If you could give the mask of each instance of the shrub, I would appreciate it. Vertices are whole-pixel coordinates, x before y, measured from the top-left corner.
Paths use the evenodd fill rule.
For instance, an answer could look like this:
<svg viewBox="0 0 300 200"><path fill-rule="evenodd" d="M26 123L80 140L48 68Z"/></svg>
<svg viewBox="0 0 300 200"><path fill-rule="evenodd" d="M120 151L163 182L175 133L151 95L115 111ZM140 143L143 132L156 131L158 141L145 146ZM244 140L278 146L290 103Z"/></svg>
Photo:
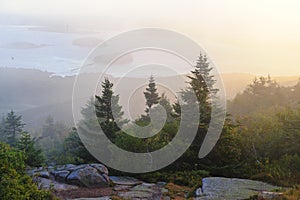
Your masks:
<svg viewBox="0 0 300 200"><path fill-rule="evenodd" d="M25 168L24 155L20 152L16 150L11 148L7 145L0 142L0 161L1 159L0 166L0 199L5 200L40 200L55 199L48 191L39 190L37 186L28 175L25 174Z"/></svg>

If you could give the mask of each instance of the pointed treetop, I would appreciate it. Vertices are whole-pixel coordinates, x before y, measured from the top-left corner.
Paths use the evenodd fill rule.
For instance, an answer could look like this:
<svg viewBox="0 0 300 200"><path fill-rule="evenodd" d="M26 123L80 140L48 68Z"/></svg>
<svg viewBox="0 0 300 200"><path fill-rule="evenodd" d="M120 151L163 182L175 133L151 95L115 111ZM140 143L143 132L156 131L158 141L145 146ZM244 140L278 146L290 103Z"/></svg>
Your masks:
<svg viewBox="0 0 300 200"><path fill-rule="evenodd" d="M160 98L158 93L154 77L152 74L149 79L148 87L147 87L145 92L144 93L146 99L146 103L147 107L145 111L148 113L152 106L159 103Z"/></svg>

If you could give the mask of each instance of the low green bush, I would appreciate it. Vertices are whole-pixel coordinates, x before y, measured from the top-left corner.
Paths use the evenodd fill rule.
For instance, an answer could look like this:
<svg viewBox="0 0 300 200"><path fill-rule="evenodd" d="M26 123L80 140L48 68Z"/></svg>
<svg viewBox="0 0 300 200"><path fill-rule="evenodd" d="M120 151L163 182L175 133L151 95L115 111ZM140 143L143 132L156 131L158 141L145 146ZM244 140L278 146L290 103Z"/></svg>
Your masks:
<svg viewBox="0 0 300 200"><path fill-rule="evenodd" d="M25 161L24 163L25 158L23 153L12 148L5 144L0 142L0 161L1 159L0 166L0 199L3 200L51 200L56 198L48 191L39 190L36 184L32 180L25 172Z"/></svg>

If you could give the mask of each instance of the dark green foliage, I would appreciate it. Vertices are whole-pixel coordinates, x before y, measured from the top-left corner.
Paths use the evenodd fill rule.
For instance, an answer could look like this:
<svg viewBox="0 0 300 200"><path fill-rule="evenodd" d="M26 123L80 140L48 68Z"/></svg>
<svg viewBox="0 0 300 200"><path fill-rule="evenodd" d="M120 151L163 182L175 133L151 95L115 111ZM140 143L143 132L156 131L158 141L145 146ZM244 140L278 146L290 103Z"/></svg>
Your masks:
<svg viewBox="0 0 300 200"><path fill-rule="evenodd" d="M211 74L211 69L210 64L206 55L200 53L195 69L191 71L192 75L188 76L189 80L189 87L181 92L181 98L184 104L182 109L187 111L191 110L191 114L193 109L195 109L194 104L198 104L199 108L199 116L194 116L195 117L199 117L200 121L197 125L199 127L195 138L193 142L189 148L184 154L176 163L175 165L188 167L190 169L198 168L199 164L198 154L204 138L205 137L210 120L211 116L211 100L216 94L219 90L214 88L215 81L213 76L209 74ZM173 106L177 111L175 112L179 113L178 103ZM192 97L196 95L196 99ZM183 165L179 163L185 163Z"/></svg>
<svg viewBox="0 0 300 200"><path fill-rule="evenodd" d="M208 170L213 174L217 176L236 177L243 177L244 171L244 165L243 161L244 157L242 150L242 139L239 133L239 126L232 124L231 120L227 119L224 125L223 131L217 143L213 149L209 154L209 155L202 159L200 165Z"/></svg>
<svg viewBox="0 0 300 200"><path fill-rule="evenodd" d="M122 119L123 115L122 107L118 104L119 96L114 94L112 90L113 84L106 78L102 83L102 96L95 96L95 102L93 98L88 101L86 105L81 111L83 118L78 124L78 128L83 137L91 137L91 135L99 133L99 124L103 131L109 139L114 142L116 139L116 133L120 130L119 126L122 126L129 121ZM70 133L68 137L64 140L63 147L63 153L60 160L64 163L71 163L78 164L83 163L98 162L89 152L85 147L80 138L76 129L74 128ZM104 136L96 135L98 139Z"/></svg>
<svg viewBox="0 0 300 200"><path fill-rule="evenodd" d="M216 81L215 82L214 77L211 73L212 67L210 67L210 64L206 55L201 53L200 54L198 58L197 63L194 70L190 72L194 75L188 77L190 80L190 89L192 89L195 93L199 102L199 103L204 105L207 104L207 100L217 93L218 89L214 88L214 85Z"/></svg>
<svg viewBox="0 0 300 200"><path fill-rule="evenodd" d="M17 140L17 136L21 134L23 131L24 123L22 123L22 116L17 116L12 109L11 112L7 113L6 117L4 120L4 130L5 138L7 143L13 146L15 145Z"/></svg>
<svg viewBox="0 0 300 200"><path fill-rule="evenodd" d="M0 161L1 159L0 166L0 199L5 200L28 200L26 199L35 200L49 200L54 198L49 192L45 191L39 190L37 186L30 177L25 174L25 168L24 157L22 153L16 150L11 148L7 145L0 142Z"/></svg>
<svg viewBox="0 0 300 200"><path fill-rule="evenodd" d="M223 176L227 175L230 176L241 165L242 159L241 140L238 134L238 127L234 125L229 119L226 121L222 136L214 151L204 160L199 160L198 155L201 144L207 130L208 125L210 121L210 112L211 108L210 101L212 97L219 91L212 86L215 84L214 77L210 75L211 68L205 55L200 54L199 59L190 79L190 87L183 91L182 94L183 105L186 110L190 109L194 110L192 94L196 92L197 102L198 102L201 115L199 127L197 135L194 141L190 147L179 159L169 166L162 170L163 172L170 171L199 170L203 169L210 170ZM130 136L122 132L118 132L116 143L118 146L128 151L144 153L147 152L151 152L160 149L169 143L177 133L180 122L181 108L178 102L171 106L165 94L163 94L159 102L166 110L168 118L162 130L154 136L146 139L141 139ZM147 125L147 121L141 120L137 120L136 122L138 126L143 126Z"/></svg>
<svg viewBox="0 0 300 200"><path fill-rule="evenodd" d="M147 106L145 111L148 117L150 109L154 106L152 105L158 104L160 99L159 95L157 91L156 84L153 76L151 74L149 81L148 87L146 88L146 92L144 92L145 97L146 101L146 106Z"/></svg>
<svg viewBox="0 0 300 200"><path fill-rule="evenodd" d="M11 112L7 113L6 117L3 119L2 124L2 129L4 137L3 139L11 146L15 147L19 150L23 152L25 157L24 160L26 165L33 166L41 166L44 161L44 158L40 149L36 147L35 142L35 140L31 138L30 134L23 130L24 125L25 125L22 121L22 116L18 116L14 113L13 109Z"/></svg>
<svg viewBox="0 0 300 200"><path fill-rule="evenodd" d="M80 164L87 163L96 162L95 158L90 154L83 144L75 128L73 128L68 137L64 140L63 147L63 156L60 157L63 162L62 164L70 163L75 164Z"/></svg>
<svg viewBox="0 0 300 200"><path fill-rule="evenodd" d="M116 138L115 133L115 132L119 131L122 126L128 122L128 120L126 120L122 119L124 112L123 113L122 108L123 107L118 104L119 100L119 96L118 95L114 95L114 93L112 89L113 87L113 83L112 83L106 78L102 83L102 95L100 96L95 95L95 105L96 115L100 123L100 125L103 131L112 141Z"/></svg>
<svg viewBox="0 0 300 200"><path fill-rule="evenodd" d="M30 134L26 132L22 132L24 133L21 133L21 137L18 141L16 146L17 148L18 149L23 152L25 157L25 161L26 165L33 166L41 166L44 161L44 156L43 158L42 152L40 148L35 147L35 140L31 138Z"/></svg>
<svg viewBox="0 0 300 200"><path fill-rule="evenodd" d="M150 148L146 145L147 143L143 139L131 136L126 133L120 131L116 133L117 135L116 134L115 144L119 147L125 150L132 152L140 153L144 153L148 151L147 148ZM132 130L127 130L130 131Z"/></svg>
<svg viewBox="0 0 300 200"><path fill-rule="evenodd" d="M148 86L144 93L146 100L146 115L142 115L139 119L134 122L141 127L149 125L149 113L150 109L156 109L152 106L159 104L165 109L167 116L166 122L164 126L161 131L156 134L155 136L143 139L131 136L126 133L122 131L117 132L115 143L117 146L128 151L139 153L151 152L159 149L163 147L169 143L173 138L176 134L178 130L178 121L174 121L174 112L172 107L167 96L163 93L161 98L158 94L155 82L153 75L152 77L151 75ZM126 128L127 132L136 132L135 128L129 124Z"/></svg>
<svg viewBox="0 0 300 200"><path fill-rule="evenodd" d="M107 78L102 84L102 95L90 100L82 110L83 119L79 124L78 129L83 137L89 137L91 132L97 133L99 124L112 142L124 150L142 153L155 151L167 145L175 136L180 125L181 109L196 109L190 104L197 102L199 106L200 120L197 136L191 146L180 158L170 165L156 172L137 175L131 175L150 182L165 181L181 185L192 186L198 185L201 177L209 176L202 171L209 171L211 175L216 176L251 178L277 184L286 185L296 184L300 182L300 153L299 149L300 137L300 109L296 107L297 97L300 92L300 83L294 87L286 88L281 87L269 77L256 79L244 92L231 101L231 108L238 109L232 116L227 116L220 139L207 157L203 159L198 159L198 153L210 121L212 108L211 99L217 95L218 90L214 88L215 79L210 74L212 69L205 55L200 54L197 64L189 77L189 87L181 92L182 108L177 101L172 106L164 93L160 98L152 75L145 93L146 101L146 115L135 121L138 126L147 126L149 122L149 109L160 108L154 105L159 104L164 107L167 113L167 121L162 129L155 136L144 139L133 137L123 132L117 124L122 125L128 121L122 119L123 114L122 107L118 105L119 97L112 92L113 85ZM56 156L62 163L87 163L96 161L87 150L80 139L76 129L73 129L64 141L60 151ZM53 139L53 120L48 120L43 131L44 137ZM128 124L125 129L130 132L136 131L134 127ZM283 94L288 94L290 108L283 104L288 101ZM190 98L195 91L197 99ZM111 169L110 172L117 173Z"/></svg>
<svg viewBox="0 0 300 200"><path fill-rule="evenodd" d="M87 102L86 106L82 108L81 112L83 119L77 124L79 129L73 128L69 133L69 134L64 141L63 146L62 152L60 158L60 164L64 164L68 163L79 164L85 163L98 162L89 152L85 147L79 136L78 132L80 131L81 137L85 137L92 138L93 134L98 134L99 128L99 119L97 119L95 112L95 103L93 97ZM96 135L97 139L104 136Z"/></svg>
<svg viewBox="0 0 300 200"><path fill-rule="evenodd" d="M245 118L241 119L241 123L245 123L246 127L240 131L243 138L243 148L244 154L248 157L245 157L245 161L252 169L250 174L256 179L271 179L269 181L277 184L288 185L300 183L300 173L299 175L300 166L299 157L300 153L299 149L300 135L299 125L300 119L300 109L294 110L287 108L285 109L265 110L264 112L253 114Z"/></svg>
<svg viewBox="0 0 300 200"><path fill-rule="evenodd" d="M179 122L175 121L174 122L170 122L164 125L164 126L160 132L159 132L154 136L145 139L137 138L120 131L117 133L117 137L115 141L115 144L121 148L131 152L142 153L151 152L159 149L163 147L169 143L174 137L176 134L178 130L178 123ZM141 126L145 126L149 123L142 120L141 121L137 121L137 125ZM132 129L128 128L127 131L129 131L135 132L134 128Z"/></svg>

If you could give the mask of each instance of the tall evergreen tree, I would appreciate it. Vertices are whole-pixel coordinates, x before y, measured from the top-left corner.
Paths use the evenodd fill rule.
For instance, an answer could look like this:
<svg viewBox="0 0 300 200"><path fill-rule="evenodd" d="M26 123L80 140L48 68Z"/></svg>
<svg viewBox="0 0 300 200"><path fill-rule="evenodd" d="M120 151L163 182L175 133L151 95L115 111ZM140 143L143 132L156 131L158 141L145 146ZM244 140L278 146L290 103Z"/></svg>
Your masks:
<svg viewBox="0 0 300 200"><path fill-rule="evenodd" d="M153 75L151 75L149 81L148 87L147 87L145 92L144 93L146 100L146 105L147 107L145 111L147 114L148 116L149 114L149 112L153 105L158 104L160 99L159 94L158 95L156 84Z"/></svg>
<svg viewBox="0 0 300 200"><path fill-rule="evenodd" d="M7 113L7 115L4 122L4 133L6 136L8 144L12 145L16 145L15 144L17 140L17 136L23 132L23 128L25 125L26 124L22 123L22 116L17 116L12 109L11 112Z"/></svg>
<svg viewBox="0 0 300 200"><path fill-rule="evenodd" d="M25 163L30 166L41 166L44 161L44 157L43 157L41 149L35 147L35 140L31 138L31 135L27 132L23 132L22 131L21 136L17 143L16 147L23 152L24 152L25 158Z"/></svg>
<svg viewBox="0 0 300 200"><path fill-rule="evenodd" d="M183 158L187 162L194 162L198 157L198 153L201 146L204 138L206 134L211 117L211 99L217 94L218 90L214 88L215 80L211 73L212 67L210 67L210 64L206 55L200 53L194 70L190 72L193 73L188 76L189 80L189 87L185 90L181 92L181 97L185 105L185 110L196 109L189 105L193 105L195 103L192 97L194 95L197 97L196 102L199 106L199 111L200 119L199 126L196 137L190 147L188 152L184 155L189 155Z"/></svg>
<svg viewBox="0 0 300 200"><path fill-rule="evenodd" d="M198 58L197 63L194 70L190 72L192 73L192 75L187 77L191 80L189 82L190 86L189 90L192 90L195 94L200 105L200 107L206 106L209 100L209 99L213 97L218 91L218 89L214 88L214 83L215 85L216 81L211 73L212 67L210 67L210 64L206 55L201 53L200 54Z"/></svg>
<svg viewBox="0 0 300 200"><path fill-rule="evenodd" d="M114 95L114 93L112 89L113 87L113 83L112 83L106 78L102 83L102 95L100 96L95 95L95 101L96 115L104 132L111 140L115 139L115 133L120 130L120 127L128 122L128 120L123 119L124 112L122 110L122 106L119 105L119 95Z"/></svg>
<svg viewBox="0 0 300 200"><path fill-rule="evenodd" d="M189 101L189 97L191 92L195 94L198 102L201 115L200 117L201 123L209 123L210 119L211 105L210 103L212 98L217 94L218 90L218 89L214 88L214 85L216 81L211 73L212 67L210 67L210 64L206 55L200 53L194 70L190 72L193 74L187 77L190 79L189 84L190 85L188 89L183 92L182 93L183 100L187 102Z"/></svg>

